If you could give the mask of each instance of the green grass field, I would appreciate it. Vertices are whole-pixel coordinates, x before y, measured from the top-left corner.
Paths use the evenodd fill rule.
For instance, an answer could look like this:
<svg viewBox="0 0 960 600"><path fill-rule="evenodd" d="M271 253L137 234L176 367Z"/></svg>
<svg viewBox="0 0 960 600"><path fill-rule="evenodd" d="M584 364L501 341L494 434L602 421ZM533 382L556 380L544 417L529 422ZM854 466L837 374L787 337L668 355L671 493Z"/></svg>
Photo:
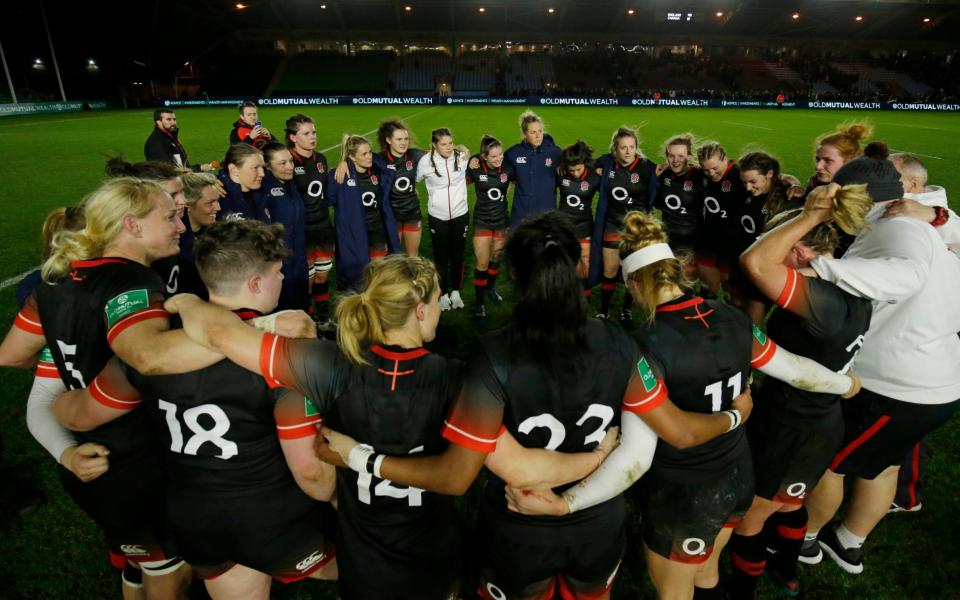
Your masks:
<svg viewBox="0 0 960 600"><path fill-rule="evenodd" d="M866 119L875 127L874 139L885 139L892 149L916 152L929 168L931 182L960 194L960 172L949 166L960 164L960 117L946 114L925 114L691 109L549 108L538 110L557 143L564 146L582 137L601 153L609 146L609 135L620 123L639 127L644 154L658 159L662 141L672 134L691 130L698 138L719 140L733 157L747 150L763 149L780 158L784 170L804 180L812 172L813 138L847 120ZM143 143L152 126L149 110L0 118L0 215L0 237L6 250L0 260L0 282L39 264L39 227L50 208L77 203L102 180L105 157L121 153L132 161L141 160ZM61 491L52 460L30 437L24 423L24 405L32 374L3 370L0 376L3 391L0 430L4 445L4 464L42 488L48 499L34 514L16 518L0 512L0 598L119 598L117 576L105 559L105 546L96 530ZM960 599L960 527L954 515L960 506L960 429L955 420L931 436L932 455L924 483L927 494L922 512L886 518L867 543L864 575L848 576L828 561L816 568L800 567L805 599ZM400 117L408 123L418 146L428 146L432 128L448 126L458 141L475 150L482 135L490 132L508 145L518 140L518 107L333 107L306 110L316 120L320 147L336 163L341 133L369 133L383 117ZM182 140L194 163L222 158L235 110L204 108L177 110ZM444 314L434 351L461 358L475 335L508 319L511 288L502 276L498 285L508 299L503 306L488 306L488 320L478 323L468 310ZM653 592L633 543L613 598L653 598ZM332 584L309 582L274 588L278 598L335 598ZM296 111L287 108L261 109L260 118L273 133L281 135L284 119ZM17 308L13 286L0 290L0 321L10 324ZM763 581L758 598L779 598L773 586ZM429 234L425 234L421 251L430 256ZM463 507L475 505L475 492L464 499ZM473 291L465 285L464 299L471 300ZM473 266L468 250L467 274Z"/></svg>

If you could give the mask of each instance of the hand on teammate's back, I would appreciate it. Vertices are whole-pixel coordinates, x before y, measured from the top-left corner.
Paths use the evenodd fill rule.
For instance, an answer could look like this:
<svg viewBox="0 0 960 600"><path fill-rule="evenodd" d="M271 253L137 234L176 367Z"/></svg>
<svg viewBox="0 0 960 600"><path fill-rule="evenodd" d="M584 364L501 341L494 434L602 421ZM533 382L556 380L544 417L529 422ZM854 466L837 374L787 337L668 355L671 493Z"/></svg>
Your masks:
<svg viewBox="0 0 960 600"><path fill-rule="evenodd" d="M842 399L848 399L853 397L857 395L861 389L862 385L861 381L858 375L855 372L851 371L847 375L851 378L852 382L851 388L846 394L842 395Z"/></svg>
<svg viewBox="0 0 960 600"><path fill-rule="evenodd" d="M290 310L277 313L275 322L274 331L277 335L290 338L317 338L317 333L316 324L308 314L300 310Z"/></svg>
<svg viewBox="0 0 960 600"><path fill-rule="evenodd" d="M109 462L108 458L109 450L104 446L94 443L85 443L78 446L71 446L66 449L61 457L61 464L83 482L89 482L106 473L109 468Z"/></svg>
<svg viewBox="0 0 960 600"><path fill-rule="evenodd" d="M508 509L514 512L527 515L539 515L562 516L569 514L570 510L566 500L549 489L541 490L527 490L510 487L505 487L505 493Z"/></svg>
<svg viewBox="0 0 960 600"><path fill-rule="evenodd" d="M748 386L743 392L734 398L731 408L739 411L740 413L742 422L746 422L752 411L753 406L751 388Z"/></svg>
<svg viewBox="0 0 960 600"><path fill-rule="evenodd" d="M933 222L937 215L935 209L914 200L908 199L901 199L892 202L884 209L883 218L904 217L908 217L917 219L927 223Z"/></svg>

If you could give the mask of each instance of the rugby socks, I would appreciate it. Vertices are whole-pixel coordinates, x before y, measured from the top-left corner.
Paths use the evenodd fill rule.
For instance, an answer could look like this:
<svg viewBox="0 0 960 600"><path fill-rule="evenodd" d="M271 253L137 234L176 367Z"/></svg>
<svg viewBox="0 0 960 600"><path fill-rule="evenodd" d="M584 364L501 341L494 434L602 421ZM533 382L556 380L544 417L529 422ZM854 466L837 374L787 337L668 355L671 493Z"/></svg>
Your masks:
<svg viewBox="0 0 960 600"><path fill-rule="evenodd" d="M777 552L769 558L771 568L776 570L782 580L792 580L797 578L796 567L801 548L804 542L808 517L807 509L802 505L799 510L788 512L778 512L771 515L767 522L774 525L774 534L767 537L772 549Z"/></svg>
<svg viewBox="0 0 960 600"><path fill-rule="evenodd" d="M319 321L325 321L329 316L329 303L330 299L329 286L329 282L325 282L321 283L313 282L311 286L311 294L314 305L314 314Z"/></svg>
<svg viewBox="0 0 960 600"><path fill-rule="evenodd" d="M862 547L866 537L861 537L848 530L842 522L836 528L835 532L838 540L845 549L858 549Z"/></svg>
<svg viewBox="0 0 960 600"><path fill-rule="evenodd" d="M694 589L693 600L726 600L726 596L723 589L720 585L710 588L705 588L695 587Z"/></svg>
<svg viewBox="0 0 960 600"><path fill-rule="evenodd" d="M603 276L601 280L601 298L600 313L608 315L612 297L616 289L616 281L615 277L611 277Z"/></svg>
<svg viewBox="0 0 960 600"><path fill-rule="evenodd" d="M627 311L631 310L633 302L633 297L629 290L625 288L624 293L624 297L622 310Z"/></svg>
<svg viewBox="0 0 960 600"><path fill-rule="evenodd" d="M499 264L499 260L490 260L488 268L486 272L486 282L487 288L491 290L495 288L495 282L498 274Z"/></svg>
<svg viewBox="0 0 960 600"><path fill-rule="evenodd" d="M764 572L767 560L767 554L764 545L764 537L762 533L751 536L740 535L734 532L729 543L732 572L729 589L731 598L735 600L753 599L758 579Z"/></svg>
<svg viewBox="0 0 960 600"><path fill-rule="evenodd" d="M483 306L486 294L486 290L488 285L488 278L489 270L483 270L475 269L474 279L475 299L478 306Z"/></svg>
<svg viewBox="0 0 960 600"><path fill-rule="evenodd" d="M582 282L583 291L583 295L588 301L592 296L592 290L587 279L583 279Z"/></svg>

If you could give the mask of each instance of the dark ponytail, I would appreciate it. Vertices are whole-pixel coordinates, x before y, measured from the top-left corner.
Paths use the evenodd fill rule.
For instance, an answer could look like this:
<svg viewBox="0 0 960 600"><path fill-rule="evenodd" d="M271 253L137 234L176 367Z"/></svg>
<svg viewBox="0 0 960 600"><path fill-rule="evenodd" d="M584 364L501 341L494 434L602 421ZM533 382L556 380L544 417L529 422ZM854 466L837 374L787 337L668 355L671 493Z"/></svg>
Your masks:
<svg viewBox="0 0 960 600"><path fill-rule="evenodd" d="M516 344L531 351L531 355L542 359L554 373L559 375L576 370L584 344L588 308L582 292L582 283L575 272L581 251L579 241L567 219L557 212L548 212L525 221L511 233L505 248L505 256L520 296L513 313L513 324L517 333Z"/></svg>
<svg viewBox="0 0 960 600"><path fill-rule="evenodd" d="M125 160L122 155L109 158L105 166L105 172L110 178L125 177L133 177L153 181L164 181L176 178L183 172L172 164L164 161L150 160L137 163L131 163Z"/></svg>

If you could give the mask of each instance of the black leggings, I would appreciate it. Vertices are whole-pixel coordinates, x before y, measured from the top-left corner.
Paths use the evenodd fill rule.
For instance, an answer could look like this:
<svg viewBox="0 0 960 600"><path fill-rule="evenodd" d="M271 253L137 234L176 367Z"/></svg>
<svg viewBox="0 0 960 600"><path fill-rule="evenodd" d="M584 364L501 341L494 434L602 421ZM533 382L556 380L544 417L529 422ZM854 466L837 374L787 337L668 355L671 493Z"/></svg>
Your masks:
<svg viewBox="0 0 960 600"><path fill-rule="evenodd" d="M439 274L441 290L443 295L460 289L462 283L464 264L465 243L468 225L469 213L449 220L441 220L432 216L428 216L428 223L431 235L434 258Z"/></svg>

